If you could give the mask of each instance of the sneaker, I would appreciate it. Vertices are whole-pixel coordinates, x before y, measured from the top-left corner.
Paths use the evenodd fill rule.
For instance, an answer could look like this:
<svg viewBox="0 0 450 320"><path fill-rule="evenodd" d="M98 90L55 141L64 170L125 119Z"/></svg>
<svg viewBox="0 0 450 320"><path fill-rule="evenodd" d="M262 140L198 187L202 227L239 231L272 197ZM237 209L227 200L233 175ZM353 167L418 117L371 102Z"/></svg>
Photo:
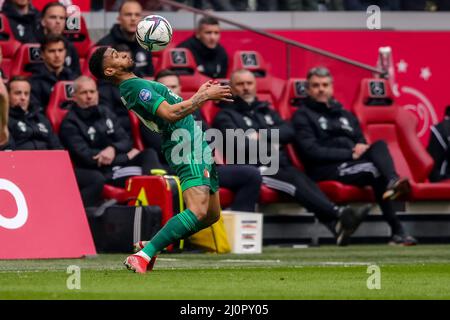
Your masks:
<svg viewBox="0 0 450 320"><path fill-rule="evenodd" d="M351 208L347 206L340 209L339 219L336 224L336 228L337 246L344 246L348 245L350 237L357 229L361 223L367 216L372 208L373 204L369 204L362 207L355 211Z"/></svg>
<svg viewBox="0 0 450 320"><path fill-rule="evenodd" d="M386 190L383 195L383 200L394 200L398 198L403 195L408 194L411 190L411 186L408 179L406 178L397 178L399 179L392 180L389 182Z"/></svg>
<svg viewBox="0 0 450 320"><path fill-rule="evenodd" d="M350 237L352 233L352 228L354 224L355 218L354 219L355 214L353 209L348 206L339 208L339 215L338 220L335 226L336 244L339 246L344 246L348 245Z"/></svg>
<svg viewBox="0 0 450 320"><path fill-rule="evenodd" d="M389 245L413 246L418 244L417 238L416 240L414 237L407 235L393 235L389 242Z"/></svg>
<svg viewBox="0 0 450 320"><path fill-rule="evenodd" d="M350 229L352 230L352 233L354 233L360 225L366 218L370 212L371 210L375 205L376 204L368 204L359 208L355 211L354 212L354 219L353 224Z"/></svg>
<svg viewBox="0 0 450 320"><path fill-rule="evenodd" d="M142 257L134 254L129 256L125 259L124 264L127 268L129 270L131 270L137 273L142 273L140 274L146 273L149 262L148 262Z"/></svg>

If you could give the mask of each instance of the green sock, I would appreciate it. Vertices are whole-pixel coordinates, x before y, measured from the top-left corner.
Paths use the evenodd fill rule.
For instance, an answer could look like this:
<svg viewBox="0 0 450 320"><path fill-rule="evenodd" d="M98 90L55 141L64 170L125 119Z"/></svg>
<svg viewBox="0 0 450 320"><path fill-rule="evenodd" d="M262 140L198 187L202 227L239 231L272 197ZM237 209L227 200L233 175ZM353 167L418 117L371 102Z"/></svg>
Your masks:
<svg viewBox="0 0 450 320"><path fill-rule="evenodd" d="M194 213L188 209L187 209L182 212L171 218L163 227L149 242L142 250L146 254L151 258L169 245L180 239L193 234L206 227L204 223L198 220Z"/></svg>

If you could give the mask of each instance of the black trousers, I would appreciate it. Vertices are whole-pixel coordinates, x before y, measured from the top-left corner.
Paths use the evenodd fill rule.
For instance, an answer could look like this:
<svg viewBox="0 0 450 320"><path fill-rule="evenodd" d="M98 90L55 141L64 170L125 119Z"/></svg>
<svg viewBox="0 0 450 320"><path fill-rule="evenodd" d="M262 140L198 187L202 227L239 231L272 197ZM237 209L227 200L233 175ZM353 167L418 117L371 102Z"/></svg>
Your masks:
<svg viewBox="0 0 450 320"><path fill-rule="evenodd" d="M398 174L396 173L393 161L388 149L387 144L383 141L377 141L371 145L369 149L362 155L360 159L346 162L337 167L335 173L327 179L331 180L336 180L343 183L361 187L369 185L373 188L376 200L383 214L384 218L391 228L393 234L400 234L404 232L402 225L394 209L392 201L383 201L382 196L386 189L388 182L392 179L398 178Z"/></svg>
<svg viewBox="0 0 450 320"><path fill-rule="evenodd" d="M137 175L140 173L127 175L125 170L125 174L117 178L114 177L113 167L104 167L101 169L75 168L75 173L78 185L84 205L85 207L98 206L102 199L102 191L105 184L110 184L119 187L125 187L126 180L131 176ZM141 167L140 174L145 175L150 174L151 169L159 169L163 168L159 161L157 153L151 149L145 149L121 167L123 168L130 167ZM130 170L131 174L134 171Z"/></svg>
<svg viewBox="0 0 450 320"><path fill-rule="evenodd" d="M219 178L219 183L220 187L224 187L230 189L235 193L235 197L230 207L231 210L240 211L245 211L254 212L259 198L260 190L262 179L259 169L256 167L248 165L218 165L216 166Z"/></svg>
<svg viewBox="0 0 450 320"><path fill-rule="evenodd" d="M286 193L292 196L299 203L309 211L315 214L318 219L323 223L331 222L337 219L338 207L332 202L328 198L320 189L317 184L302 172L292 166L279 168L277 175L263 176L263 183L269 187Z"/></svg>

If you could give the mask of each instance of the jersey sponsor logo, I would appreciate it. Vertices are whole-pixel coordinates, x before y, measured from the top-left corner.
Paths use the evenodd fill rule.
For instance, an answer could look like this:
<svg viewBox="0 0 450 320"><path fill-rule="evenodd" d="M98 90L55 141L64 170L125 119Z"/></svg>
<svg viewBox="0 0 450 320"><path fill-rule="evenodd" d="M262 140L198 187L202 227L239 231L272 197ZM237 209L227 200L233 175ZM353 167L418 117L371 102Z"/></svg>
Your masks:
<svg viewBox="0 0 450 320"><path fill-rule="evenodd" d="M143 90L142 88L139 94L139 97L142 102L146 102L150 100L152 96L151 92L150 91L150 90L144 88Z"/></svg>

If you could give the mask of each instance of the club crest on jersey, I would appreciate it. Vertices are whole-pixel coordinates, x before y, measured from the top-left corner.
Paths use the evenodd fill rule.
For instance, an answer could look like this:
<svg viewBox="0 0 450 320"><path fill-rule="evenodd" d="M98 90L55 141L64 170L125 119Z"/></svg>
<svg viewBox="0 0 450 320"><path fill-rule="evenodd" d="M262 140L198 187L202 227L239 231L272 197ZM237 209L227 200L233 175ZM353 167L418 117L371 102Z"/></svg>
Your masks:
<svg viewBox="0 0 450 320"><path fill-rule="evenodd" d="M205 176L203 177L210 178L210 174L208 170L205 168L204 171L203 175Z"/></svg>
<svg viewBox="0 0 450 320"><path fill-rule="evenodd" d="M141 101L146 102L150 100L152 96L151 92L149 90L144 88L143 90L142 88L139 94L139 97Z"/></svg>

